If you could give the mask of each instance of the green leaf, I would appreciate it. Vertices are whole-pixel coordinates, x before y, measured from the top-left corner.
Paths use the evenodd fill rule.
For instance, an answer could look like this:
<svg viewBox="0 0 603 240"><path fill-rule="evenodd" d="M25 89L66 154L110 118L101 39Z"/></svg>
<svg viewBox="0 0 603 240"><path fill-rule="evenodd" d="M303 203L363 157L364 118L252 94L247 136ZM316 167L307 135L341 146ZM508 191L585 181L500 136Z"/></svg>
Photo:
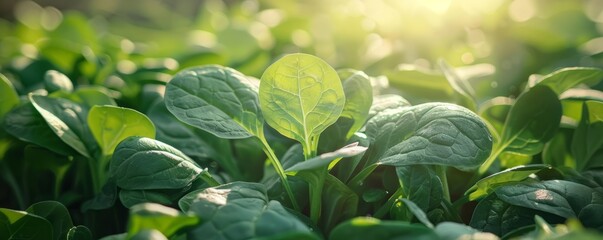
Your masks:
<svg viewBox="0 0 603 240"><path fill-rule="evenodd" d="M392 221L380 220L375 218L365 217L358 217L340 224L329 234L329 239L336 240L354 240L377 239L397 239L402 240L409 239L436 239L437 237L433 231L426 227L418 225L414 225L407 222L397 221Z"/></svg>
<svg viewBox="0 0 603 240"><path fill-rule="evenodd" d="M181 122L167 109L163 101L159 101L149 109L147 114L156 127L156 139L172 146L194 159L206 158L210 158L214 160L229 173L232 177L236 177L241 174L236 164L229 141L230 140L219 138L202 130L195 130Z"/></svg>
<svg viewBox="0 0 603 240"><path fill-rule="evenodd" d="M43 240L52 239L53 235L53 227L49 221L39 216L22 211L18 211L4 208L0 208L0 239L20 239Z"/></svg>
<svg viewBox="0 0 603 240"><path fill-rule="evenodd" d="M257 83L233 69L214 65L190 68L181 71L166 85L165 102L169 111L182 121L195 127L202 129L222 138L244 138L263 134L263 119L258 102Z"/></svg>
<svg viewBox="0 0 603 240"><path fill-rule="evenodd" d="M269 200L266 195L266 190L264 186L256 183L240 182L234 182L228 184L189 193L180 200L179 205L185 212L194 214L203 220L202 224L188 232L188 239L226 239L231 240L256 238L274 236L281 234L300 232L309 233L310 229L299 220L288 212L279 202Z"/></svg>
<svg viewBox="0 0 603 240"><path fill-rule="evenodd" d="M70 228L66 236L66 240L91 240L93 239L92 234L89 229L86 226L80 225Z"/></svg>
<svg viewBox="0 0 603 240"><path fill-rule="evenodd" d="M323 232L327 233L339 223L349 219L357 215L359 199L358 195L338 179L329 174L325 177L324 187L322 191L322 201L320 225Z"/></svg>
<svg viewBox="0 0 603 240"><path fill-rule="evenodd" d="M117 144L128 137L133 136L155 138L155 126L148 117L141 113L132 109L125 108L107 105L108 106L95 106L91 108L88 114L87 122L94 137L102 149L104 157L112 154Z"/></svg>
<svg viewBox="0 0 603 240"><path fill-rule="evenodd" d="M462 105L468 107L469 109L476 110L477 106L476 101L476 94L473 88L466 79L459 76L455 70L442 59L439 60L439 65L446 78L451 86L454 90L456 92L461 95L462 99L461 101Z"/></svg>
<svg viewBox="0 0 603 240"><path fill-rule="evenodd" d="M369 110L369 114L368 119L372 118L376 115L382 112L387 111L391 109L396 109L411 106L411 104L405 99L399 95L391 94L385 94L383 95L374 96L373 102Z"/></svg>
<svg viewBox="0 0 603 240"><path fill-rule="evenodd" d="M289 174L301 171L307 170L311 170L326 166L338 159L355 156L362 153L366 151L367 147L361 146L358 145L358 142L355 142L333 152L325 153L318 156L296 164L285 170Z"/></svg>
<svg viewBox="0 0 603 240"><path fill-rule="evenodd" d="M366 133L375 149L375 158L379 159L378 164L397 166L403 166L419 164L430 164L450 166L463 170L470 170L480 165L489 156L492 145L492 140L486 126L477 115L467 109L454 104L440 103L429 103L410 107L401 108L383 112L370 119L366 127Z"/></svg>
<svg viewBox="0 0 603 240"><path fill-rule="evenodd" d="M539 153L543 148L545 143L553 137L559 127L562 112L560 102L556 94L550 88L543 86L536 86L519 96L515 103L507 116L499 144L495 147L495 151L485 163L479 169L479 173L485 173L498 155L505 151L509 151L519 153L526 155L533 155Z"/></svg>
<svg viewBox="0 0 603 240"><path fill-rule="evenodd" d="M31 214L34 214L45 219L52 224L53 232L53 239L65 239L68 233L73 226L72 220L68 210L64 205L58 202L54 201L44 201L33 204L28 208L25 211Z"/></svg>
<svg viewBox="0 0 603 240"><path fill-rule="evenodd" d="M90 143L91 135L86 123L86 118L88 114L87 109L68 100L62 99L57 99L44 96L34 95L29 94L29 98L35 108L45 120L53 132L64 142L70 146L82 155L88 158L92 156L87 146L94 148Z"/></svg>
<svg viewBox="0 0 603 240"><path fill-rule="evenodd" d="M542 77L536 86L542 85L550 87L556 94L560 94L569 89L579 84L585 84L591 86L593 86L600 82L603 78L603 70L598 68L576 67L572 67L570 68L564 68L554 72Z"/></svg>
<svg viewBox="0 0 603 240"><path fill-rule="evenodd" d="M424 102L428 100L433 101L439 101L450 100L452 96L455 92L447 81L446 77L440 73L413 65L404 65L395 71L387 72L386 75L389 80L389 84L393 87L402 92L402 95L409 99L417 100Z"/></svg>
<svg viewBox="0 0 603 240"><path fill-rule="evenodd" d="M429 213L433 211L438 211L441 207L442 201L444 201L444 195L442 181L437 175L433 167L425 165L415 165L411 166L396 167L396 171L400 184L402 192L401 198L408 199L413 202L424 212ZM413 215L409 215L407 206L400 204L395 204L392 208L392 212L396 213L396 219L410 221ZM439 221L439 219L431 219L435 221Z"/></svg>
<svg viewBox="0 0 603 240"><path fill-rule="evenodd" d="M186 227L197 225L200 221L198 217L190 215L186 215L175 209L163 206L163 205L152 203L144 203L133 206L130 210L130 216L128 226L128 236L133 236L140 231L153 229L158 231L167 237L171 237L177 232Z"/></svg>
<svg viewBox="0 0 603 240"><path fill-rule="evenodd" d="M340 79L334 69L321 59L307 54L291 54L283 57L268 67L262 76L259 89L260 95L260 105L266 121L273 128L286 137L300 141L306 153L315 150L320 135L328 126L336 122L344 107L345 98Z"/></svg>
<svg viewBox="0 0 603 240"><path fill-rule="evenodd" d="M533 165L529 165L513 167L481 179L465 192L465 195L468 195L470 201L472 201L483 197L493 192L496 188L504 185L515 184L522 181L527 178L532 174L534 174L544 169L550 169L551 167L547 165L539 164L535 164Z"/></svg>
<svg viewBox="0 0 603 240"><path fill-rule="evenodd" d="M368 118L369 110L372 106L373 98L372 89L369 78L363 71L356 71L346 78L342 78L343 82L343 90L346 101L340 116L340 118L347 118L353 120L353 124L345 135L348 140L354 133L362 128Z"/></svg>
<svg viewBox="0 0 603 240"><path fill-rule="evenodd" d="M26 103L17 107L6 116L3 123L3 129L8 133L23 141L32 143L43 147L59 154L67 156L76 154L76 152L68 145L61 140L49 127L47 123L31 103Z"/></svg>
<svg viewBox="0 0 603 240"><path fill-rule="evenodd" d="M593 101L587 101L583 104L581 120L573 135L571 145L571 151L575 159L577 170L582 171L592 168L603 166L603 138L600 137L603 135L603 102Z"/></svg>
<svg viewBox="0 0 603 240"><path fill-rule="evenodd" d="M142 137L129 137L122 141L116 148L110 166L110 176L115 178L117 186L123 189L132 190L159 189L177 189L185 187L198 177L204 171L191 159L178 150L166 144L156 140Z"/></svg>
<svg viewBox="0 0 603 240"><path fill-rule="evenodd" d="M469 239L492 240L498 240L499 238L495 235L491 233L485 232L481 232L475 229L463 224L452 222L442 222L435 227L435 231L441 240L452 240Z"/></svg>
<svg viewBox="0 0 603 240"><path fill-rule="evenodd" d="M426 226L430 228L434 228L433 224L431 223L427 217L427 216L423 210L417 206L414 202L409 199L405 198L402 198L401 201L405 203L404 204L413 214L418 220Z"/></svg>
<svg viewBox="0 0 603 240"><path fill-rule="evenodd" d="M114 99L109 96L108 90L102 87L98 86L92 86L90 87L80 87L72 93L60 92L55 92L50 96L54 97L58 97L67 99L79 104L81 104L90 108L96 105L111 105L115 106L117 105Z"/></svg>
<svg viewBox="0 0 603 240"><path fill-rule="evenodd" d="M562 222L564 219L552 214L523 207L512 205L503 201L496 196L498 195L494 193L489 195L478 203L474 211L469 225L474 228L481 231L494 233L498 236L502 236L510 232L522 227L534 224L534 215L538 215L543 217L551 222Z"/></svg>
<svg viewBox="0 0 603 240"><path fill-rule="evenodd" d="M507 185L496 189L495 192L498 198L510 204L523 207L546 212L565 218L572 218L577 217L584 207L593 204L600 205L603 195L584 185L572 182L561 180L551 180L540 182L523 182L511 185Z"/></svg>
<svg viewBox="0 0 603 240"><path fill-rule="evenodd" d="M155 203L159 204L170 205L174 203L174 201L178 200L177 197L180 197L182 194L180 190L171 190L173 191L165 190L161 191L153 190L127 190L123 189L119 191L119 197L121 204L127 208L131 208L137 204L148 203ZM184 189L188 189L188 187Z"/></svg>
<svg viewBox="0 0 603 240"><path fill-rule="evenodd" d="M63 74L55 70L49 70L45 72L44 82L46 90L50 93L57 91L73 92L73 84L69 78Z"/></svg>
<svg viewBox="0 0 603 240"><path fill-rule="evenodd" d="M496 97L489 100L481 104L478 114L481 117L494 127L498 136L501 134L508 114L510 110L515 102L515 100L507 97Z"/></svg>
<svg viewBox="0 0 603 240"><path fill-rule="evenodd" d="M501 137L501 145L504 146L505 151L515 151L521 153L536 153L541 150L543 143L547 141L553 137L559 125L561 114L561 107L557 96L550 88L537 86L520 96L509 112Z"/></svg>
<svg viewBox="0 0 603 240"><path fill-rule="evenodd" d="M5 114L7 114L10 110L18 105L20 101L17 93L12 84L4 75L0 74L0 119L4 118Z"/></svg>

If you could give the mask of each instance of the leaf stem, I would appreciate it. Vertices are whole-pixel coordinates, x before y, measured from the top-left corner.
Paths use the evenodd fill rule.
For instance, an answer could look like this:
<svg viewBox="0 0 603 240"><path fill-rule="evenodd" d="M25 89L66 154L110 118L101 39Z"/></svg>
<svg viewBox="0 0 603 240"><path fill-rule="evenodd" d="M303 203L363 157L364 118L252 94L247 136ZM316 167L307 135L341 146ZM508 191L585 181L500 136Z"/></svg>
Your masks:
<svg viewBox="0 0 603 240"><path fill-rule="evenodd" d="M2 176L11 188L12 189L16 199L18 205L20 209L25 209L25 202L20 189L21 189L18 184L14 176L7 166L4 161L0 161L0 168L2 171Z"/></svg>
<svg viewBox="0 0 603 240"><path fill-rule="evenodd" d="M373 217L381 219L384 217L391 208L395 202L396 201L401 197L403 193L403 189L401 187L392 194L392 195L385 204L382 205L373 215Z"/></svg>
<svg viewBox="0 0 603 240"><path fill-rule="evenodd" d="M497 158L504 150L507 146L500 146L496 148L496 150L492 152L486 161L479 167L478 174L480 176L487 172L487 171Z"/></svg>
<svg viewBox="0 0 603 240"><path fill-rule="evenodd" d="M325 180L328 173L328 168L329 167L325 166L314 171L317 171L318 179L316 186L312 186L310 183L310 192L309 190L310 196L310 218L314 224L318 224L321 215L322 203L322 193Z"/></svg>
<svg viewBox="0 0 603 240"><path fill-rule="evenodd" d="M447 179L447 167L445 166L435 165L435 170L438 177L439 177L442 184L442 188L445 200L450 201L450 196L449 187Z"/></svg>
<svg viewBox="0 0 603 240"><path fill-rule="evenodd" d="M287 179L287 175L286 175L284 170L278 159L262 133L260 133L258 137L263 146L263 151L267 154L268 158L275 169L281 180L282 184L285 189L293 207L295 211L300 211L299 205L298 205L292 190Z"/></svg>

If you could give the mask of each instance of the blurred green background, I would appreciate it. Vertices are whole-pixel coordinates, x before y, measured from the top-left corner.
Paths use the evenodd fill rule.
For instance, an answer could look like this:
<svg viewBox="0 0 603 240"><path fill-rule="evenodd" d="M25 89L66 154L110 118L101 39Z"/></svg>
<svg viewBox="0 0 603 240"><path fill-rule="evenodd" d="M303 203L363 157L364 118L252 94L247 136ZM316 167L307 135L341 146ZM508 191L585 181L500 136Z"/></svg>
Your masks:
<svg viewBox="0 0 603 240"><path fill-rule="evenodd" d="M219 64L233 67L246 74L258 77L271 62L285 53L302 52L317 55L337 68L352 68L363 70L372 76L383 76L406 97L415 103L431 100L451 101L452 92L446 84L438 84L443 78L437 63L440 58L456 68L459 74L473 84L481 101L497 96L516 96L532 74L544 74L566 66L603 66L603 1L597 0L421 0L311 0L307 1L251 0L240 1L226 0L183 1L153 0L51 1L4 1L0 1L0 71L16 82L26 83L16 87L23 93L36 88L40 71L23 71L28 68L57 69L80 83L103 84L118 90L128 85L124 94L134 96L140 92L130 81L166 82L175 71L190 66L204 64Z"/></svg>

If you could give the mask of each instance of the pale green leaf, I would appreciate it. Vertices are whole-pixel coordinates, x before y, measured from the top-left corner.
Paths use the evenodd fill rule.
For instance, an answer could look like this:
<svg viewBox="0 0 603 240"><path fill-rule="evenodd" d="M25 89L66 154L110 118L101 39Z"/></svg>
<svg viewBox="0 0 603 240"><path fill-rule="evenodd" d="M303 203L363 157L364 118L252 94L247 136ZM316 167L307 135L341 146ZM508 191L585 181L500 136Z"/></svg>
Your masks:
<svg viewBox="0 0 603 240"><path fill-rule="evenodd" d="M262 76L260 84L260 105L267 123L283 135L301 142L306 153L316 139L326 128L337 120L343 109L345 102L345 97L341 82L335 70L321 59L307 54L291 54L285 56L267 68Z"/></svg>
<svg viewBox="0 0 603 240"><path fill-rule="evenodd" d="M105 106L93 106L89 112L87 120L90 129L94 137L102 149L103 155L108 156L112 154L117 144L128 137L135 136L155 138L155 127L148 117L138 111L131 109L107 105Z"/></svg>

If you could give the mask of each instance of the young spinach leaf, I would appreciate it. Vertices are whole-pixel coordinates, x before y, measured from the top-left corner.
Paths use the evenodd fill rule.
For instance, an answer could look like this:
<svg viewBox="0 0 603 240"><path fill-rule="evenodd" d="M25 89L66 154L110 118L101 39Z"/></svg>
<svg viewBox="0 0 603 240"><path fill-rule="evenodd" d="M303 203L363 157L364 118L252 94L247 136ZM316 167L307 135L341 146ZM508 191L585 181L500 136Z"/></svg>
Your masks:
<svg viewBox="0 0 603 240"><path fill-rule="evenodd" d="M581 120L573 135L571 145L571 151L575 159L577 170L582 171L592 168L603 166L603 138L601 137L603 134L603 102L593 101L586 101L583 105L582 115Z"/></svg>
<svg viewBox="0 0 603 240"><path fill-rule="evenodd" d="M3 122L2 127L6 132L23 141L32 143L40 146L62 155L68 156L77 154L77 152L63 141L49 128L48 124L31 103L24 103L7 114Z"/></svg>
<svg viewBox="0 0 603 240"><path fill-rule="evenodd" d="M596 85L598 83L603 79L603 70L598 68L580 67L572 67L568 68L564 68L554 72L542 77L535 86L542 85L547 86L551 88L556 94L560 94L569 89L579 84L586 84L590 86Z"/></svg>
<svg viewBox="0 0 603 240"><path fill-rule="evenodd" d="M153 139L141 137L128 137L119 144L116 148L110 166L110 174L116 181L117 186L123 189L132 190L159 189L177 189L186 187L204 171L191 159L178 150L166 144Z"/></svg>
<svg viewBox="0 0 603 240"><path fill-rule="evenodd" d="M361 146L358 145L358 142L355 142L333 152L325 153L318 156L296 164L286 169L286 173L290 174L301 171L310 170L316 169L321 167L325 167L329 165L333 162L338 160L338 159L355 156L362 153L366 151L367 147Z"/></svg>
<svg viewBox="0 0 603 240"><path fill-rule="evenodd" d="M237 182L192 192L183 197L179 202L181 209L187 213L197 215L202 221L201 225L189 231L187 237L191 239L225 239L229 240L267 237L281 234L298 232L303 233L309 233L310 229L294 216L287 212L279 202L269 200L266 195L266 190L264 186L257 183Z"/></svg>
<svg viewBox="0 0 603 240"><path fill-rule="evenodd" d="M200 221L199 217L183 214L178 210L153 203L144 203L133 206L130 210L130 216L128 226L127 236L131 237L143 230L148 229L153 229L158 231L167 237L171 237L177 232L186 227L197 225Z"/></svg>
<svg viewBox="0 0 603 240"><path fill-rule="evenodd" d="M391 109L396 109L411 106L411 104L405 99L402 96L393 94L386 94L374 96L372 105L369 110L369 115L367 120L369 120L378 114L382 112L387 111Z"/></svg>
<svg viewBox="0 0 603 240"><path fill-rule="evenodd" d="M459 76L455 70L442 59L439 60L439 65L447 80L450 85L461 97L461 105L462 105L474 111L477 109L476 96L475 90L473 88L466 79Z"/></svg>
<svg viewBox="0 0 603 240"><path fill-rule="evenodd" d="M44 96L30 94L29 98L32 104L44 119L53 132L64 142L85 157L90 158L94 155L89 151L92 150L96 147L96 143L91 143L92 137L87 125L86 120L88 114L88 110L80 105L65 99L56 98L52 98Z"/></svg>
<svg viewBox="0 0 603 240"><path fill-rule="evenodd" d="M431 164L454 167L463 170L470 170L480 165L490 153L492 145L492 140L486 126L477 115L467 109L456 105L444 103L429 103L410 107L401 108L381 113L372 118L367 124L366 133L371 140L373 146L377 149L373 158L378 159L378 164L397 166L403 166L419 164Z"/></svg>
<svg viewBox="0 0 603 240"><path fill-rule="evenodd" d="M368 118L368 114L373 102L373 98L372 89L369 78L363 71L356 71L344 78L341 73L339 74L343 82L343 88L345 99L345 104L341 113L340 118L347 118L353 120L353 124L345 135L348 140L354 133L362 128Z"/></svg>
<svg viewBox="0 0 603 240"><path fill-rule="evenodd" d="M0 74L0 120L4 118L5 114L7 114L10 110L18 105L20 101L17 93L12 84L4 75Z"/></svg>
<svg viewBox="0 0 603 240"><path fill-rule="evenodd" d="M155 126L148 117L136 110L108 105L109 106L95 106L90 109L87 119L88 125L94 137L101 148L104 156L110 156L113 152L118 143L130 136L137 136L142 137L155 138Z"/></svg>
<svg viewBox="0 0 603 240"><path fill-rule="evenodd" d="M291 54L283 57L268 67L262 76L259 89L261 109L268 124L284 136L297 140L302 144L306 158L310 158L316 155L316 150L320 134L330 125L336 122L344 107L345 97L341 82L335 70L320 58L305 54Z"/></svg>
<svg viewBox="0 0 603 240"><path fill-rule="evenodd" d="M549 87L543 86L535 86L519 97L507 116L499 144L495 145L495 150L485 162L481 166L478 173L482 174L486 172L497 157L504 151L510 151L525 154L532 155L540 152L544 146L544 143L551 139L557 130L561 119L561 104L556 94Z"/></svg>
<svg viewBox="0 0 603 240"><path fill-rule="evenodd" d="M72 220L68 210L64 205L58 202L54 201L44 201L33 204L28 208L25 211L31 214L34 214L47 220L52 226L53 231L52 238L55 239L65 239L68 233L73 226Z"/></svg>
<svg viewBox="0 0 603 240"><path fill-rule="evenodd" d="M182 71L175 75L171 81L167 84L165 96L165 103L169 111L173 113L177 118L186 123L204 130L223 138L244 138L263 135L263 117L258 102L257 83L234 69L213 65L189 68Z"/></svg>
<svg viewBox="0 0 603 240"><path fill-rule="evenodd" d="M497 173L481 179L465 192L465 195L468 195L469 200L472 201L478 199L487 195L494 191L498 187L510 184L515 184L524 180L531 175L536 173L544 169L550 169L550 166L546 165L538 164L533 165L517 166Z"/></svg>
<svg viewBox="0 0 603 240"><path fill-rule="evenodd" d="M53 237L53 227L49 221L41 217L34 214L22 211L18 211L4 208L0 208L0 239L21 239L42 240L46 240Z"/></svg>

